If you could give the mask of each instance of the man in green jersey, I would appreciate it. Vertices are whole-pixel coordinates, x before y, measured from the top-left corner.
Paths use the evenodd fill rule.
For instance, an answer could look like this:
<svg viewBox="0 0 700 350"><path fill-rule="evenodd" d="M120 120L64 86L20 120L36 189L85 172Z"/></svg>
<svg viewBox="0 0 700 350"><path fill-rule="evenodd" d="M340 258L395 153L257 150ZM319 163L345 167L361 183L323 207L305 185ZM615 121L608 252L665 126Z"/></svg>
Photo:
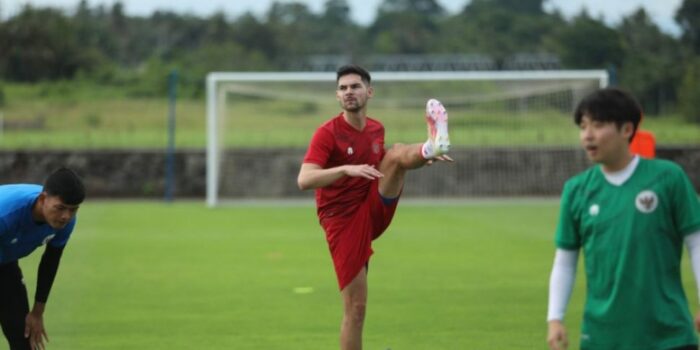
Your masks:
<svg viewBox="0 0 700 350"><path fill-rule="evenodd" d="M683 243L687 245L696 281L700 281L700 205L697 194L683 170L671 161L642 159L629 151L629 143L634 136L641 117L641 109L635 99L622 90L610 88L597 91L583 99L575 111L574 118L580 129L580 140L589 159L597 164L567 181L562 194L559 221L556 233L556 253L550 281L547 343L552 350L566 349L568 344L565 328L562 323L574 283L579 250L583 250L587 286L580 349L655 350L698 349L698 341L681 281L680 266ZM695 320L695 328L700 324L700 313Z"/></svg>

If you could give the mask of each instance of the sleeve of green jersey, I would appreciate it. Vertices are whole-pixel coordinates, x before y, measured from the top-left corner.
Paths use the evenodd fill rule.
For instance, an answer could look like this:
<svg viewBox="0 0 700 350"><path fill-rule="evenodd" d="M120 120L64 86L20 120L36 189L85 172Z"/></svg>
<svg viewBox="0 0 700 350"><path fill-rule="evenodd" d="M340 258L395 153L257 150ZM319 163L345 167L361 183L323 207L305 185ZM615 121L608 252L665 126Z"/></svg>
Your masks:
<svg viewBox="0 0 700 350"><path fill-rule="evenodd" d="M698 195L689 179L682 169L678 168L677 174L673 188L673 219L677 230L684 236L688 234L694 233L700 230L700 202Z"/></svg>
<svg viewBox="0 0 700 350"><path fill-rule="evenodd" d="M555 243L558 248L570 250L578 250L581 245L581 241L578 228L577 219L574 214L573 208L574 190L574 186L570 181L565 184L561 198L559 218L555 238Z"/></svg>

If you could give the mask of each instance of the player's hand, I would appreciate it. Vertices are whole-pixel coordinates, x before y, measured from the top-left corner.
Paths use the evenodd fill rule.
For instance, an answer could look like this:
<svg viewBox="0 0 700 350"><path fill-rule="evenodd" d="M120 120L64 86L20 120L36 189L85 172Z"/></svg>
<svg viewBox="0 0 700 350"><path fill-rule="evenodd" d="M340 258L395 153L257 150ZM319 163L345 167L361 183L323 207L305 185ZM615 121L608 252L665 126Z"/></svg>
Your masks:
<svg viewBox="0 0 700 350"><path fill-rule="evenodd" d="M345 171L346 175L352 177L361 177L372 180L385 176L380 172L372 165L362 164L364 165L347 165Z"/></svg>
<svg viewBox="0 0 700 350"><path fill-rule="evenodd" d="M441 161L454 162L454 160L450 157L447 155L440 155L442 156L438 156L433 159L429 159L427 162L427 165L431 165L436 161Z"/></svg>
<svg viewBox="0 0 700 350"><path fill-rule="evenodd" d="M48 337L44 327L43 320L43 314L34 311L28 313L25 319L25 327L24 336L29 339L30 346L32 350L44 350L45 348L44 341L48 342Z"/></svg>
<svg viewBox="0 0 700 350"><path fill-rule="evenodd" d="M568 341L565 328L561 321L557 320L553 320L549 322L548 331L547 342L550 349L555 350L563 350L567 349L568 345Z"/></svg>
<svg viewBox="0 0 700 350"><path fill-rule="evenodd" d="M695 322L695 327L698 332L700 332L700 312L699 310L695 317L694 324Z"/></svg>

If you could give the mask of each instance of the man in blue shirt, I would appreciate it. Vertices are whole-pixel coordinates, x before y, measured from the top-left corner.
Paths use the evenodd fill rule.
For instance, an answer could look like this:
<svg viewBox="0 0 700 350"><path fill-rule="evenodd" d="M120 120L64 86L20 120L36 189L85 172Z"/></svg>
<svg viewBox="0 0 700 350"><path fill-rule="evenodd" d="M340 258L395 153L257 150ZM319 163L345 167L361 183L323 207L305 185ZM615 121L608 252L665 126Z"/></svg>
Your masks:
<svg viewBox="0 0 700 350"><path fill-rule="evenodd" d="M43 323L43 315L47 299L57 271L62 252L76 223L76 213L85 196L85 189L81 179L70 169L60 168L49 175L43 186L27 184L0 185L0 324L11 350L44 349L44 341L48 339ZM47 245L39 265L34 306L30 312L28 298L18 260L28 255L41 245Z"/></svg>

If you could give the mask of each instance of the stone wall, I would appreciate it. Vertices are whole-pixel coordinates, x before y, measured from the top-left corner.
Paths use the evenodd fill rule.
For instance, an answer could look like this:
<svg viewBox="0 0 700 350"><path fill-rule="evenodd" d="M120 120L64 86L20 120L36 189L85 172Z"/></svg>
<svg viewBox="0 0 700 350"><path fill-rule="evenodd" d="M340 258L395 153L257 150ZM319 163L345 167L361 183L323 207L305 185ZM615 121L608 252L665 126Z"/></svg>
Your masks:
<svg viewBox="0 0 700 350"><path fill-rule="evenodd" d="M577 148L500 148L458 149L450 153L456 162L451 164L439 164L410 172L406 180L404 197L554 196L559 194L566 179L590 166L584 153ZM73 150L69 151L0 151L0 183L41 183L50 170L62 165L72 167L84 177L91 198L158 198L163 196L165 183L165 154L162 150L98 151ZM300 192L296 186L296 178L304 150L299 149L233 150L225 154L221 183L222 197L239 198L277 198L312 197L313 191ZM203 198L206 190L206 160L203 150L181 150L175 155L175 198ZM696 189L700 192L700 146L688 147L664 147L657 151L658 157L672 160L680 164L688 174Z"/></svg>
<svg viewBox="0 0 700 350"><path fill-rule="evenodd" d="M76 170L84 179L90 198L149 197L163 197L165 182L165 152L158 150L120 150L116 151L102 150L97 151L83 150L71 150L69 151L0 151L0 183L13 183L17 182L40 183L51 170L64 165ZM183 197L203 197L205 192L205 159L203 151L179 151L175 155L176 183L176 195Z"/></svg>

